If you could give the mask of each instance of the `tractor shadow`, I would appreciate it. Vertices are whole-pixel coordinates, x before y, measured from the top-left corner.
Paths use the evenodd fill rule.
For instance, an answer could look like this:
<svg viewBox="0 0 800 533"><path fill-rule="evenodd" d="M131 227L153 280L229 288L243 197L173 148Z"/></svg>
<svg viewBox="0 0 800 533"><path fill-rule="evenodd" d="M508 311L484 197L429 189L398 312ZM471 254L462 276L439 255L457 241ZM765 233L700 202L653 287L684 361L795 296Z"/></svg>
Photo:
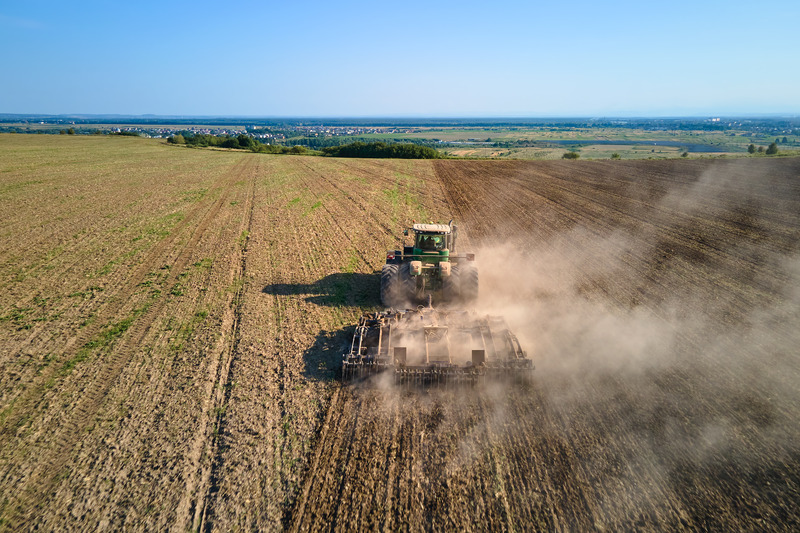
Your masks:
<svg viewBox="0 0 800 533"><path fill-rule="evenodd" d="M353 335L355 331L355 325L351 325L341 329L329 331L322 330L318 334L313 345L303 353L304 369L303 375L309 380L327 382L341 380L341 367L343 354L349 351Z"/></svg>
<svg viewBox="0 0 800 533"><path fill-rule="evenodd" d="M332 274L312 283L278 283L265 286L261 291L266 294L304 297L305 301L320 306L346 308L367 308L380 306L380 271L371 274L361 273L338 273ZM304 369L303 375L309 380L328 382L340 379L340 370L343 353L349 350L349 346L355 329L355 323L342 329L329 331L321 330L317 335L313 344L303 353Z"/></svg>
<svg viewBox="0 0 800 533"><path fill-rule="evenodd" d="M334 307L363 307L380 306L380 272L370 274L360 273L338 273L329 275L315 282L309 284L297 283L280 283L268 285L262 289L262 293L276 295L307 295L305 301L321 306Z"/></svg>

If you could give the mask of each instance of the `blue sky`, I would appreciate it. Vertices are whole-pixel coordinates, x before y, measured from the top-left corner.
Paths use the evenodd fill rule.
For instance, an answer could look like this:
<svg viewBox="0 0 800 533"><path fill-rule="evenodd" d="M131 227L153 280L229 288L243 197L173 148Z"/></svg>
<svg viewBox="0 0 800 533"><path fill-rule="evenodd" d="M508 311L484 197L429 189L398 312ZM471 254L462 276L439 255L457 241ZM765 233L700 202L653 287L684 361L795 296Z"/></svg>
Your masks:
<svg viewBox="0 0 800 533"><path fill-rule="evenodd" d="M354 1L324 2L85 1L65 2L0 0L0 113L297 116L684 116L689 115L800 114L800 1L778 0L767 3L730 1L614 2L415 1L397 2Z"/></svg>

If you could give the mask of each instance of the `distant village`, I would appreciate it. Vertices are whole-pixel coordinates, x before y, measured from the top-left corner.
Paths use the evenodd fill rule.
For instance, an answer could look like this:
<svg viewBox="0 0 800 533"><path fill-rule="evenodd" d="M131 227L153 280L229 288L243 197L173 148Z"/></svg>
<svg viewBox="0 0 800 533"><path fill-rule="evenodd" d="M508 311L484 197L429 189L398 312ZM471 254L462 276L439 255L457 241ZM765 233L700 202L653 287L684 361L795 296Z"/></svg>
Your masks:
<svg viewBox="0 0 800 533"><path fill-rule="evenodd" d="M246 134L263 142L271 140L279 142L292 137L322 137L347 136L373 134L392 134L413 133L420 130L416 128L377 127L347 127L316 125L310 126L294 125L278 128L266 126L231 126L215 128L203 127L158 127L130 126L111 130L115 132L124 132L136 133L142 136L157 138L168 137L177 133L203 134L218 136Z"/></svg>
<svg viewBox="0 0 800 533"><path fill-rule="evenodd" d="M401 134L419 132L419 128L412 127L374 126L367 127L290 124L278 126L252 125L222 125L218 126L200 125L174 125L132 124L128 125L92 123L70 120L57 119L53 120L19 120L11 122L0 120L0 132L33 133L58 133L59 131L83 134L92 133L106 133L135 135L152 138L166 138L177 134L227 136L246 134L264 143L281 142L294 137L317 137L354 136L373 134Z"/></svg>

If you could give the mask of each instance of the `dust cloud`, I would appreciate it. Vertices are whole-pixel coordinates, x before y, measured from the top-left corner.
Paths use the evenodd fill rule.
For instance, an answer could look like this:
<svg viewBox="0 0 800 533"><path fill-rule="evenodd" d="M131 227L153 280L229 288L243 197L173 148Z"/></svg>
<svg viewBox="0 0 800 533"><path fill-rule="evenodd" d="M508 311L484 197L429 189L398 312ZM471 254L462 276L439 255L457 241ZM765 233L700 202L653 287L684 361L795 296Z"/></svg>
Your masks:
<svg viewBox="0 0 800 533"><path fill-rule="evenodd" d="M560 516L563 522L551 523L548 529L747 529L756 517L768 526L793 523L800 455L798 347L800 343L800 230L798 188L785 176L757 175L747 162L741 165L709 165L706 171L690 177L651 179L646 191L638 189L633 179L623 197L616 188L606 204L583 193L571 199L558 187L559 210L588 215L558 218L543 200L532 212L551 215L542 223L522 212L516 219L483 196L478 205L491 205L496 212L474 212L474 220L458 221L464 238L459 251L475 252L481 277L477 313L503 316L536 366L531 383L520 385L489 381L482 388L408 390L394 386L393 376L378 376L376 390L364 393L360 401L416 455L409 477L425 493L457 500L467 490L469 502L498 499L509 516ZM514 190L492 191L494 198L515 198ZM544 178L535 186L547 189Z"/></svg>
<svg viewBox="0 0 800 533"><path fill-rule="evenodd" d="M623 396L639 419L664 410L693 426L675 446L689 445L718 452L729 448L736 432L752 428L794 450L797 427L792 414L800 404L797 351L800 346L800 259L796 242L771 233L771 219L785 218L797 196L784 180L750 174L752 167L720 165L707 170L696 181L669 189L649 212L653 224L640 227L614 227L601 231L578 226L537 243L525 238L476 248L481 276L480 312L503 315L536 365L535 380L554 410L574 410L585 404L620 406L608 399ZM708 249L704 255L673 256L666 242L680 242L676 236L692 235ZM715 225L732 217L755 237L743 232L740 240L717 237Z"/></svg>
<svg viewBox="0 0 800 533"><path fill-rule="evenodd" d="M567 239L539 249L528 249L523 256L517 247L510 245L481 248L478 253L481 278L481 291L478 306L481 312L504 316L528 353L536 362L538 371L548 374L559 372L578 377L608 373L639 373L647 369L667 364L675 342L675 325L643 308L626 309L615 308L602 299L585 294L587 279L614 276L615 269L622 267L614 260L606 260L604 269L594 255L590 261L580 255L588 252L572 249Z"/></svg>
<svg viewBox="0 0 800 533"><path fill-rule="evenodd" d="M589 403L606 400L621 391L640 402L635 408L645 411L676 401L677 411L694 416L714 434L720 418L727 418L725 403L753 403L756 411L781 412L781 406L798 404L796 350L800 343L800 260L796 242L774 230L774 222L797 216L792 210L797 201L795 186L784 177L761 172L751 163L723 163L710 166L696 178L667 184L656 194L632 184L624 191L641 222L635 226L609 219L601 224L581 223L560 231L483 235L470 235L469 221L461 221L462 249L476 252L480 276L479 313L503 316L536 366L534 381L556 408L559 401ZM718 226L725 224L742 233L738 239L735 233L720 234ZM711 410L705 413L691 402L710 404ZM514 198L514 191L498 191L499 198ZM690 390L691 394L671 393L670 387ZM773 422L774 414L750 413ZM503 234L505 242L493 240Z"/></svg>
<svg viewBox="0 0 800 533"><path fill-rule="evenodd" d="M531 353L543 373L562 371L574 375L614 373L637 374L676 363L681 356L740 365L765 363L764 356L772 361L797 350L800 327L800 262L797 239L774 234L773 221L791 219L797 233L797 188L791 180L762 171L755 163L728 162L711 166L694 181L671 185L643 217L652 224L630 227L590 228L577 226L538 242L520 235L506 243L477 247L481 283L480 310L505 316ZM674 258L664 243L678 234L690 236L706 247L707 257ZM740 240L723 239L715 234L715 226L734 217L736 225L747 229ZM626 192L632 198L647 196L634 187Z"/></svg>

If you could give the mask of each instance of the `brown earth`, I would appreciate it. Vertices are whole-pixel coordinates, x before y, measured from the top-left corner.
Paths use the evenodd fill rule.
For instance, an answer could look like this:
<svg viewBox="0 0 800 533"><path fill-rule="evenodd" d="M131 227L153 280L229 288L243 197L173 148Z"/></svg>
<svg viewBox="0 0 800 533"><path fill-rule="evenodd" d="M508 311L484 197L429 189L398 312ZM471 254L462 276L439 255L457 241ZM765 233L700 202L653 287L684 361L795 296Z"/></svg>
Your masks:
<svg viewBox="0 0 800 533"><path fill-rule="evenodd" d="M549 162L351 160L188 150L137 139L101 139L0 135L0 529L119 530L517 529L715 529L794 530L798 529L798 311L800 271L800 160ZM482 389L409 391L373 386L340 386L335 376L339 359L359 313L379 306L377 271L410 219L444 221L454 216L481 260L481 309L506 314L538 367L529 386L490 385Z"/></svg>
<svg viewBox="0 0 800 533"><path fill-rule="evenodd" d="M293 529L346 529L356 522L366 528L553 530L796 529L800 454L798 450L798 259L800 196L800 164L795 160L767 162L562 162L546 163L438 161L434 167L448 195L450 209L482 252L482 307L506 314L532 350L539 370L530 389L442 392L406 395L383 392L345 390L334 396L306 482L290 522Z"/></svg>

